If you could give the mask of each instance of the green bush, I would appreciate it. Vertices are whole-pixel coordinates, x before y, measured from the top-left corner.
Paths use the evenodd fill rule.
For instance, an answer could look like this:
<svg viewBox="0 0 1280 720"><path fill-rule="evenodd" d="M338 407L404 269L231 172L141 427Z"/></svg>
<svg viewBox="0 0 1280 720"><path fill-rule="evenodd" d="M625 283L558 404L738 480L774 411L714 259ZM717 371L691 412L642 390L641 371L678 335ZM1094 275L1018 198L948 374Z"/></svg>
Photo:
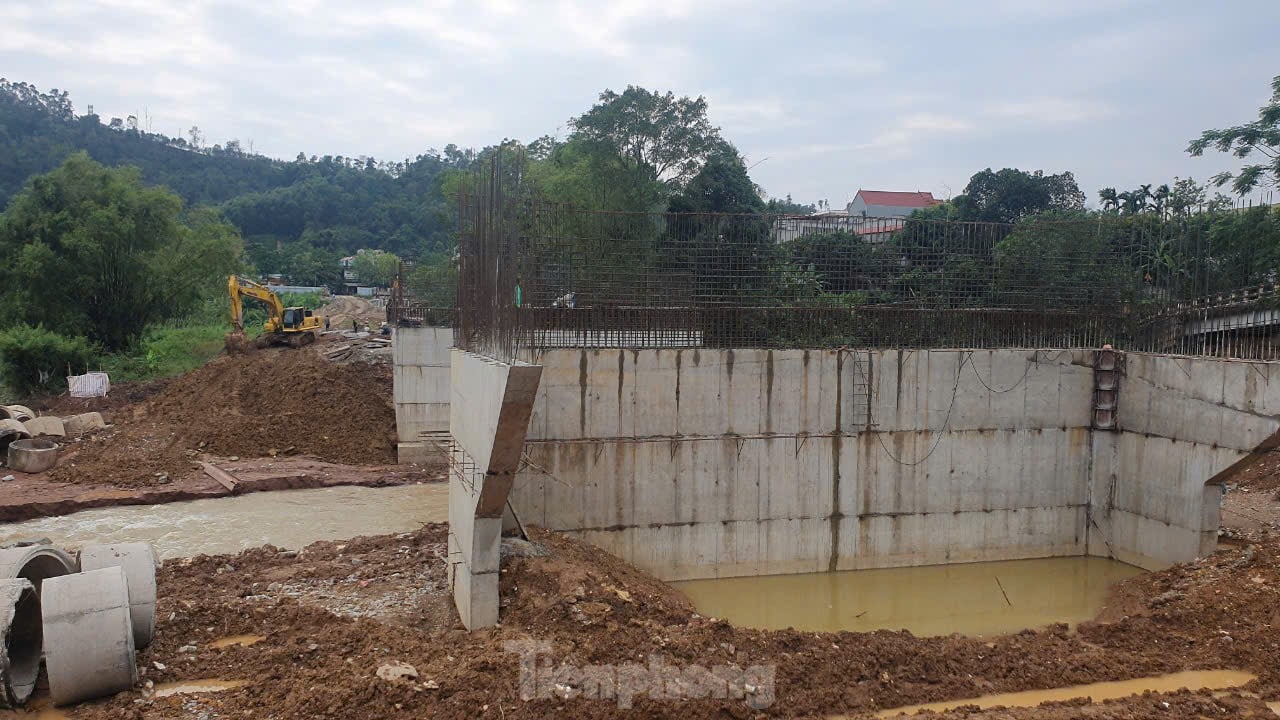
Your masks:
<svg viewBox="0 0 1280 720"><path fill-rule="evenodd" d="M229 329L229 323L216 321L184 322L173 321L149 326L130 351L113 354L103 359L103 369L109 373L113 382L131 382L178 375L194 370L223 352L225 334ZM247 327L247 335L254 336L261 330L260 325Z"/></svg>
<svg viewBox="0 0 1280 720"><path fill-rule="evenodd" d="M296 307L300 306L305 308L314 310L319 308L326 304L325 300L319 293L313 292L306 293L282 293L280 296L282 303L285 307Z"/></svg>
<svg viewBox="0 0 1280 720"><path fill-rule="evenodd" d="M97 354L92 344L84 337L67 337L48 330L42 326L16 325L0 333L0 377L9 390L25 396L39 391L56 391L65 388L68 369L73 373L81 373L93 362Z"/></svg>

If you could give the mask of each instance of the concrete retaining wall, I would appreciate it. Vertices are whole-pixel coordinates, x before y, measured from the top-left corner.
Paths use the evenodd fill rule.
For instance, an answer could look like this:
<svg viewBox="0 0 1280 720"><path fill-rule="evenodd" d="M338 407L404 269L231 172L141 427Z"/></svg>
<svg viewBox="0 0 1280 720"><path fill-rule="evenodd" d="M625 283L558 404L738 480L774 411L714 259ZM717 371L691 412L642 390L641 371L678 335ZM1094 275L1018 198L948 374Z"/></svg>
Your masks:
<svg viewBox="0 0 1280 720"><path fill-rule="evenodd" d="M543 471L526 471L516 484L512 502L524 521L574 533L666 579L779 573L1082 554L1089 489L1089 432L1092 373L1086 352L996 350L980 351L554 350L529 358L545 368L529 434L530 457Z"/></svg>
<svg viewBox="0 0 1280 720"><path fill-rule="evenodd" d="M450 404L450 349L453 345L453 329L432 327L422 328L401 327L393 329L394 397L398 442L397 454L399 463L445 462L444 458L433 444L423 440L422 433L447 434L449 430Z"/></svg>
<svg viewBox="0 0 1280 720"><path fill-rule="evenodd" d="M530 426L528 448L534 467L518 478L511 499L522 520L582 537L667 580L1085 554L1109 555L1147 568L1189 559L1213 549L1221 490L1205 483L1280 430L1280 364L1130 354L1120 386L1117 431L1092 430L1093 352L1050 350L914 351L620 350L545 350L526 359L545 367Z"/></svg>

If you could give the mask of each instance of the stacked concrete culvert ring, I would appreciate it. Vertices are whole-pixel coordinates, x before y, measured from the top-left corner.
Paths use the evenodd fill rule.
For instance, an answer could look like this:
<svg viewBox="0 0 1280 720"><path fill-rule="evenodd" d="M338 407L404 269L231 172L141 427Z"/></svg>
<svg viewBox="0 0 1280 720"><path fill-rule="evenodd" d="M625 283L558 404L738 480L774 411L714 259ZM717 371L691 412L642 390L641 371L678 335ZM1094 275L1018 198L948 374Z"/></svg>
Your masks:
<svg viewBox="0 0 1280 720"><path fill-rule="evenodd" d="M38 593L42 592L43 582L48 579L77 572L76 561L68 554L47 544L43 543L0 549L0 579L22 578L30 581Z"/></svg>
<svg viewBox="0 0 1280 720"><path fill-rule="evenodd" d="M153 547L148 543L118 543L120 544L87 545L79 552L79 564L82 572L117 566L124 569L127 581L133 637L136 648L141 649L149 646L154 636L157 591L155 576L157 562Z"/></svg>
<svg viewBox="0 0 1280 720"><path fill-rule="evenodd" d="M26 439L30 439L31 436L22 422L9 418L0 419L0 461L6 460L8 447L14 441Z"/></svg>
<svg viewBox="0 0 1280 720"><path fill-rule="evenodd" d="M14 470L26 473L40 473L53 468L57 464L58 450L58 444L50 440L39 438L29 438L12 441L7 448L7 465Z"/></svg>
<svg viewBox="0 0 1280 720"><path fill-rule="evenodd" d="M137 681L137 674L127 579L123 568L117 566L47 579L41 594L41 610L43 619L45 664L54 705L63 705L113 694L131 688Z"/></svg>
<svg viewBox="0 0 1280 720"><path fill-rule="evenodd" d="M32 583L25 579L0 579L0 638L3 642L0 652L0 708L16 709L23 705L34 691L40 668L42 649L42 625L39 598Z"/></svg>
<svg viewBox="0 0 1280 720"><path fill-rule="evenodd" d="M66 433L64 424L61 418L54 416L41 416L24 422L23 424L27 432L33 437L45 436L58 437L65 437Z"/></svg>
<svg viewBox="0 0 1280 720"><path fill-rule="evenodd" d="M105 423L100 413L96 412L87 412L63 418L64 428L64 434L78 436L83 434L92 430L100 429L105 427Z"/></svg>
<svg viewBox="0 0 1280 720"><path fill-rule="evenodd" d="M0 418L12 419L18 422L25 422L34 418L35 414L31 409L20 405L9 405L5 406L0 406Z"/></svg>

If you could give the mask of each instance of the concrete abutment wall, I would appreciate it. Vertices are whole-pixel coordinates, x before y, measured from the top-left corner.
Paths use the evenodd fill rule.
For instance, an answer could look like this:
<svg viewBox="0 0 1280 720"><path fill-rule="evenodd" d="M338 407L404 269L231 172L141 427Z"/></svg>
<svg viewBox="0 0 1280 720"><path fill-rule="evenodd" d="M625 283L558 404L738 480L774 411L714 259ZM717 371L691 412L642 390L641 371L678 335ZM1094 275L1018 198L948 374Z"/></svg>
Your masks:
<svg viewBox="0 0 1280 720"><path fill-rule="evenodd" d="M520 474L511 502L524 521L580 536L666 579L800 572L1099 553L1149 567L1195 557L1217 528L1217 495L1204 489L1205 480L1232 464L1276 430L1280 385L1264 382L1274 364L1131 355L1121 385L1117 432L1092 429L1094 352L1078 350L547 350L525 358L545 368L528 433L531 468Z"/></svg>
<svg viewBox="0 0 1280 720"><path fill-rule="evenodd" d="M468 628L497 622L498 545L507 496L523 521L582 537L665 579L804 572L1085 554L1104 555L1152 569L1205 554L1215 546L1221 490L1213 479L1263 445L1280 443L1280 364L1128 353L1123 360L1112 429L1094 429L1094 352L1085 350L547 350L506 365L460 351L441 361L453 337L447 329L397 329L396 404L402 442L419 442L422 433L450 431L456 457L451 477L450 568L458 607ZM529 464L518 471L523 442Z"/></svg>

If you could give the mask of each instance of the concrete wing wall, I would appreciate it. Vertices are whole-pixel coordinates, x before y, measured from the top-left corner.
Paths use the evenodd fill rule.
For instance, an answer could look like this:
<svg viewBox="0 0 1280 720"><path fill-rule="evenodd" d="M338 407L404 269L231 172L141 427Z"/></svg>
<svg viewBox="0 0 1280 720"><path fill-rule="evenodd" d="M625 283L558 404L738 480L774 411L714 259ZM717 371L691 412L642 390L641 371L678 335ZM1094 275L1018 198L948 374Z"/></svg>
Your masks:
<svg viewBox="0 0 1280 720"><path fill-rule="evenodd" d="M1091 553L1108 555L1152 569L1213 552L1219 521L1220 488L1205 483L1246 456L1280 429L1280 363L1256 362L1129 353L1117 403L1117 433L1099 433L1094 441Z"/></svg>
<svg viewBox="0 0 1280 720"><path fill-rule="evenodd" d="M521 363L506 363L456 349L451 354L451 402L450 433L454 443L449 496L449 579L461 620L468 629L491 626L498 621L499 547L503 513L520 462L542 368Z"/></svg>

